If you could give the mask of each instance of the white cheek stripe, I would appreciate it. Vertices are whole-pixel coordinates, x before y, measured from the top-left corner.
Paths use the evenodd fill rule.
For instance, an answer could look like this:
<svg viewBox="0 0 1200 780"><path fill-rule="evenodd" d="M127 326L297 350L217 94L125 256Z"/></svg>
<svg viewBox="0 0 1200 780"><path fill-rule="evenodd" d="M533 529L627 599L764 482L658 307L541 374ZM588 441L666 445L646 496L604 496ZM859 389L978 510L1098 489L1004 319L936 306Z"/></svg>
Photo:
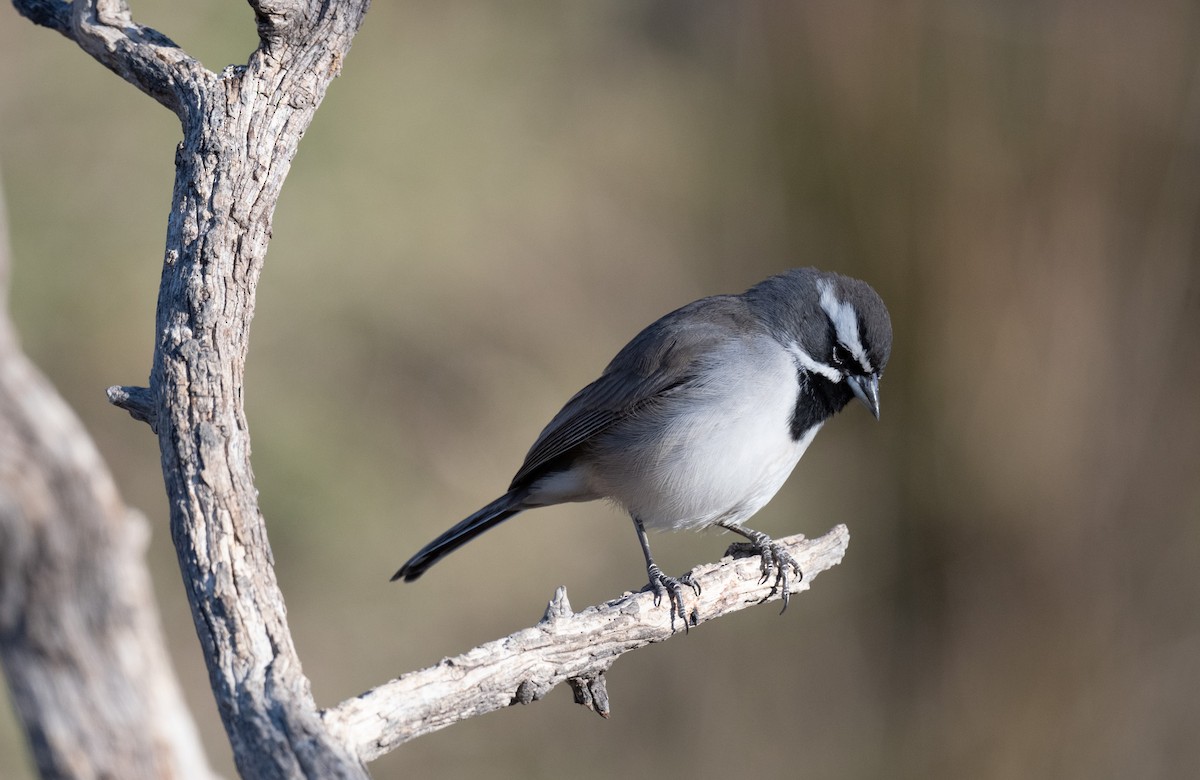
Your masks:
<svg viewBox="0 0 1200 780"><path fill-rule="evenodd" d="M872 373L873 369L861 342L856 313L852 306L838 300L830 282L822 280L817 283L820 294L820 304L833 325L838 339L851 353L866 373Z"/></svg>
<svg viewBox="0 0 1200 780"><path fill-rule="evenodd" d="M800 367L809 372L821 375L835 384L844 381L844 374L836 368L820 362L814 359L797 344L793 342L788 346L788 350Z"/></svg>

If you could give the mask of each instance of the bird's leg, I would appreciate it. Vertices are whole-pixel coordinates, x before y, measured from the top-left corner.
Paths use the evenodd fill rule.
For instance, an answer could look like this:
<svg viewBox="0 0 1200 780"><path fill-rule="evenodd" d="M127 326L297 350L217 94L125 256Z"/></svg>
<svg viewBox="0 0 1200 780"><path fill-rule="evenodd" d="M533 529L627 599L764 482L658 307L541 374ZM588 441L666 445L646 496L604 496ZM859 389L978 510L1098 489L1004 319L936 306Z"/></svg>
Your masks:
<svg viewBox="0 0 1200 780"><path fill-rule="evenodd" d="M655 606L659 606L664 595L668 598L671 610L670 618L673 631L676 615L684 621L685 632L689 630L691 621L685 613L685 607L682 596L683 586L691 587L698 596L701 591L700 586L685 576L682 580L666 575L653 560L650 550L647 534L643 522L636 516L632 516L646 562L649 586L655 594L654 601Z"/></svg>
<svg viewBox="0 0 1200 780"><path fill-rule="evenodd" d="M777 593L781 593L783 607L781 613L787 609L790 593L788 568L793 569L799 578L803 580L803 574L799 562L781 545L762 532L742 527L733 523L717 522L719 526L746 538L750 542L733 544L725 554L729 555L744 551L749 551L760 555L762 576L759 582L765 582L774 574L775 582L767 598Z"/></svg>

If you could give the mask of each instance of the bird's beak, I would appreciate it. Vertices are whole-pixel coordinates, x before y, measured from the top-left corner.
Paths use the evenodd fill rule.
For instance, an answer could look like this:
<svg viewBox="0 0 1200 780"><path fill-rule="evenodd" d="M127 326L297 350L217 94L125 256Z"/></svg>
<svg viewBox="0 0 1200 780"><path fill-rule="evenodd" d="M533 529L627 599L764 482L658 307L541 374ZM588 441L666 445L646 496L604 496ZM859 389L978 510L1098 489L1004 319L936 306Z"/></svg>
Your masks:
<svg viewBox="0 0 1200 780"><path fill-rule="evenodd" d="M869 376L848 376L846 380L857 399L863 403L876 419L880 417L879 404L879 377L876 373Z"/></svg>

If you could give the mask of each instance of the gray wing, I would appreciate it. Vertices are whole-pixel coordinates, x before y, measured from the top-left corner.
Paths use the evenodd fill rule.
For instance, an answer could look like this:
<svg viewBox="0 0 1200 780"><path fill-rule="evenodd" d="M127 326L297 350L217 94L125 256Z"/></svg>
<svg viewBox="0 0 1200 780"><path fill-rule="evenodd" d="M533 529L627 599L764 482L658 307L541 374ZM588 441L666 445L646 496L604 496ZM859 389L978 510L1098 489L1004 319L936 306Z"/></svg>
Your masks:
<svg viewBox="0 0 1200 780"><path fill-rule="evenodd" d="M635 336L614 358L599 378L574 395L539 435L511 483L510 489L529 484L548 466L621 420L684 389L696 379L704 357L717 345L760 329L741 296L726 295L700 299L664 316Z"/></svg>

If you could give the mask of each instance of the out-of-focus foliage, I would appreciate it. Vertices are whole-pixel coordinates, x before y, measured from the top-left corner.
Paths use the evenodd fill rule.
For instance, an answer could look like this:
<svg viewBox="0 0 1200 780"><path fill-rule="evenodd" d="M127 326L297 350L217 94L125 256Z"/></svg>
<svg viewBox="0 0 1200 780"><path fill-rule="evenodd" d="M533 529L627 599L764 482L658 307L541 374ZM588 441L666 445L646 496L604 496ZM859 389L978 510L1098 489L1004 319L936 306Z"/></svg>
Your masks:
<svg viewBox="0 0 1200 780"><path fill-rule="evenodd" d="M414 743L375 765L377 776L514 777L731 776L898 777L1180 777L1200 775L1200 288L1200 12L1187 2L621 2L596 3L378 3L302 146L281 202L260 295L246 390L256 470L293 629L322 704L535 621L556 585L566 584L577 607L643 584L642 562L629 522L601 504L531 512L467 547L410 586L386 578L418 546L501 491L540 426L643 324L698 295L738 290L787 265L815 264L869 279L892 307L896 336L879 425L857 408L830 424L756 526L775 534L851 525L849 556L786 613L755 609L622 660L612 672L613 720L603 723L556 692L545 702L471 721ZM104 403L104 386L145 381L177 130L173 117L52 33L35 28L0 8L0 148L14 241L13 308L27 348L86 419L130 500L159 521L150 554L177 663L217 764L232 772L169 548L155 442L146 429ZM250 10L235 3L143 1L134 10L215 68L243 60L254 43ZM676 572L720 554L729 539L712 533L656 538L655 553ZM15 726L0 723L0 777L28 776Z"/></svg>

